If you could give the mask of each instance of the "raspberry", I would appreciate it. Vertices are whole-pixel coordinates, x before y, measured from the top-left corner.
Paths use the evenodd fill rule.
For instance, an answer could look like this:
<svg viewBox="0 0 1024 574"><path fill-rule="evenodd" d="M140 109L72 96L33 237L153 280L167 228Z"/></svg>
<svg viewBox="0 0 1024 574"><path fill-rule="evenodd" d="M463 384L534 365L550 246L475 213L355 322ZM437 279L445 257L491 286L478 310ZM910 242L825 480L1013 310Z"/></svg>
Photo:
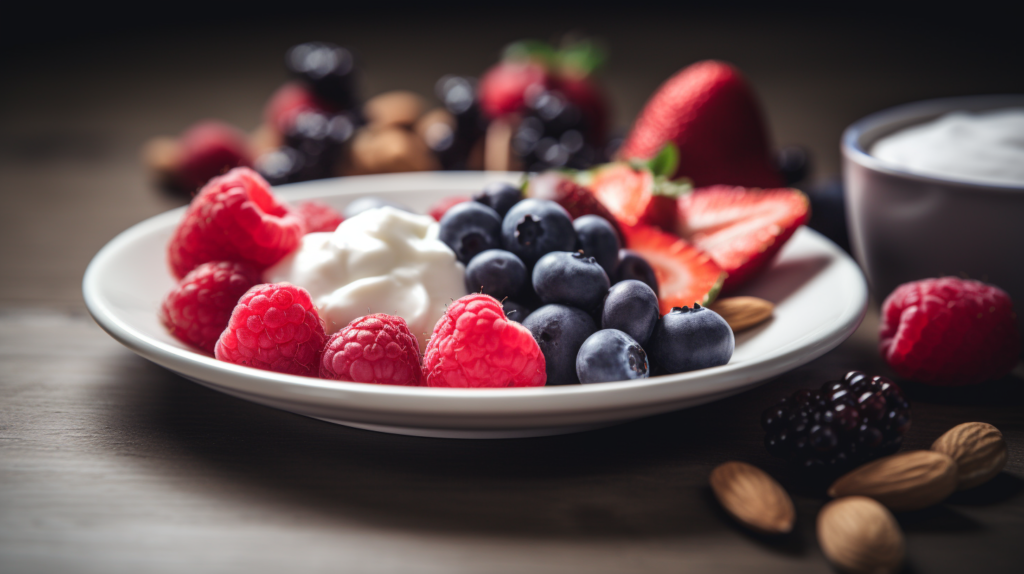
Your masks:
<svg viewBox="0 0 1024 574"><path fill-rule="evenodd" d="M256 285L243 295L231 315L230 320L215 347L215 357L220 360L270 371L316 377L321 357L327 339L322 321L306 290L287 283Z"/></svg>
<svg viewBox="0 0 1024 574"><path fill-rule="evenodd" d="M418 341L411 333L404 319L386 314L374 314L356 319L329 338L320 363L320 378L379 384L418 386L422 384Z"/></svg>
<svg viewBox="0 0 1024 574"><path fill-rule="evenodd" d="M186 343L212 353L218 338L228 325L230 316L240 297L253 286L260 282L260 275L247 264L228 262L207 262L189 272L166 297L163 302L160 315L161 321L173 336Z"/></svg>
<svg viewBox="0 0 1024 574"><path fill-rule="evenodd" d="M539 347L528 330L518 323L507 319L499 302L489 295L471 294L454 301L435 327L424 354L424 378L427 386L442 387L509 387L542 386L546 383L545 360Z"/></svg>
<svg viewBox="0 0 1024 574"><path fill-rule="evenodd" d="M868 378L863 372L851 371L842 380L826 382L819 390L801 389L765 411L762 416L761 424L766 433L765 444L770 454L786 459L810 470L842 471L872 459L895 452L902 443L903 437L911 423L910 405L897 385L885 377Z"/></svg>
<svg viewBox="0 0 1024 574"><path fill-rule="evenodd" d="M891 367L902 377L939 386L957 386L977 383L1006 375L1018 361L1020 338L1011 301L1008 295L999 288L973 280L945 277L907 283L899 286L883 303L880 337L880 352Z"/></svg>
<svg viewBox="0 0 1024 574"><path fill-rule="evenodd" d="M279 134L284 134L289 131L299 113L306 111L331 112L333 107L314 95L302 84L295 82L289 82L277 89L268 101L263 112L265 122L273 127Z"/></svg>
<svg viewBox="0 0 1024 574"><path fill-rule="evenodd" d="M175 277L180 278L197 266L208 261L234 261L250 263L258 272L273 264L297 247L304 232L303 222L297 214L275 198L265 180L250 168L237 168L210 181L192 201L173 235L168 248L169 262Z"/></svg>
<svg viewBox="0 0 1024 574"><path fill-rule="evenodd" d="M321 232L334 232L344 219L342 215L326 204L316 201L306 201L298 205L295 209L296 213L304 222L306 233Z"/></svg>
<svg viewBox="0 0 1024 574"><path fill-rule="evenodd" d="M446 212L454 206L471 200L471 198L459 196L449 196L440 200L431 206L427 213L439 222Z"/></svg>
<svg viewBox="0 0 1024 574"><path fill-rule="evenodd" d="M252 160L245 135L237 128L216 120L206 120L194 124L179 137L180 156L175 175L176 182L182 189L191 193L205 184L212 178L222 174L229 169L241 166L252 166Z"/></svg>

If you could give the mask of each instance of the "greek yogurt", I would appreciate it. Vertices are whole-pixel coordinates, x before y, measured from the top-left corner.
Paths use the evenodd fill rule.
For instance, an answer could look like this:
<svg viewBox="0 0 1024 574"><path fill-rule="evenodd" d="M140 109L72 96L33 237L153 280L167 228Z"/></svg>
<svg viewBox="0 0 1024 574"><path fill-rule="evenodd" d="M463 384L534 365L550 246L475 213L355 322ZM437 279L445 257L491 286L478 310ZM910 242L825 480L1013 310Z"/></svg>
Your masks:
<svg viewBox="0 0 1024 574"><path fill-rule="evenodd" d="M464 266L456 260L455 254L438 238L438 225L431 216L413 214L391 207L381 207L366 211L343 222L333 233L311 233L304 236L298 249L264 273L266 282L289 282L308 290L326 323L326 332L331 335L355 319L373 313L385 313L402 317L419 340L421 353L436 323L444 313L449 302L465 295Z"/></svg>
<svg viewBox="0 0 1024 574"><path fill-rule="evenodd" d="M1024 108L1007 108L982 113L952 112L930 122L906 128L883 138L872 146L871 154L880 159L921 175L985 184L1019 186L1024 184Z"/></svg>

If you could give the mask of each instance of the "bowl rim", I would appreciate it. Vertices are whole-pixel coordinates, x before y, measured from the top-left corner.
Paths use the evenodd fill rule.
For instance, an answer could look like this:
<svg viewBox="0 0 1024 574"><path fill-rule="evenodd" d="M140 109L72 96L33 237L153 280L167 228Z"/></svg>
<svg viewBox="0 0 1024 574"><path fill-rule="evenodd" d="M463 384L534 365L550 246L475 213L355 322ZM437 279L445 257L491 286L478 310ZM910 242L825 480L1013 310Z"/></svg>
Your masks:
<svg viewBox="0 0 1024 574"><path fill-rule="evenodd" d="M879 130L879 134L871 143L894 131L949 112L965 108L971 111L980 111L1013 105L1024 106L1024 94L991 94L928 99L899 105L878 111L861 118L846 128L841 138L841 151L845 158L865 168L897 177L918 181L923 183L973 191L1006 192L1024 192L1024 184L1016 185L995 184L925 175L877 158L864 149L861 141L866 133Z"/></svg>

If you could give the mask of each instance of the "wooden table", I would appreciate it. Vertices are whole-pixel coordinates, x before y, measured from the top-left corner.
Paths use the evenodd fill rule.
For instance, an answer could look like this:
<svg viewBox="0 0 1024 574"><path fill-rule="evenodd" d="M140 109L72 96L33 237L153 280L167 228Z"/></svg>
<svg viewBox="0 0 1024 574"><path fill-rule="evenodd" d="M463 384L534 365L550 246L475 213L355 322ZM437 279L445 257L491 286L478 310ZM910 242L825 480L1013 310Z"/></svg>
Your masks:
<svg viewBox="0 0 1024 574"><path fill-rule="evenodd" d="M820 384L851 369L888 374L876 353L877 313L872 309L861 329L838 349L751 392L705 406L583 434L526 440L462 441L393 436L336 426L236 400L193 384L132 354L103 333L84 312L79 283L88 259L112 236L135 222L182 202L152 189L137 162L138 145L152 134L177 132L194 119L214 115L252 129L265 96L281 81L280 54L291 43L314 37L357 45L366 61L366 93L405 86L428 94L433 80L445 72L479 73L505 42L523 34L543 36L566 27L516 17L488 26L397 19L386 30L352 21L191 29L188 38L171 29L76 44L57 75L46 64L71 45L17 52L5 65L9 80L0 98L0 412L0 572L346 571L351 572L828 572L814 535L815 515L825 500L821 487L763 451L759 412L795 388ZM588 20L586 29L607 38L614 53L606 78L620 124L627 124L659 82L687 61L713 56L731 60L745 70L762 95L777 141L806 143L816 155L819 178L838 172L837 142L842 127L863 114L901 101L962 93L1024 91L1023 55L1007 37L973 32L960 46L949 43L951 25L910 32L896 25L827 19L734 19L707 15L678 20L631 16ZM1024 531L1024 393L1019 379L1011 378L972 389L948 391L905 385L915 402L906 448L923 448L956 423L981 419L1001 427L1010 445L1010 462L994 481L934 508L898 517L908 539L909 572L1018 572ZM799 512L796 534L774 543L744 533L721 512L706 487L709 470L729 458L754 462L778 478L793 495Z"/></svg>

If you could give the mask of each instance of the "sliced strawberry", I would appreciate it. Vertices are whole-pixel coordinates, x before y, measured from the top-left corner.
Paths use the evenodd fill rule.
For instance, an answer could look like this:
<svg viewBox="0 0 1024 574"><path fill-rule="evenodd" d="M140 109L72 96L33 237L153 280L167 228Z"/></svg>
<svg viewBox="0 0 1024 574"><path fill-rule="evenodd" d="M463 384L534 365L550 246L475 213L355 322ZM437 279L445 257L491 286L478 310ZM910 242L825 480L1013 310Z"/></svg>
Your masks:
<svg viewBox="0 0 1024 574"><path fill-rule="evenodd" d="M758 189L728 186L713 186L698 189L678 200L679 220L678 233L709 254L728 274L724 288L730 291L745 282L766 266L798 227L809 219L809 201L801 191L792 188Z"/></svg>
<svg viewBox="0 0 1024 574"><path fill-rule="evenodd" d="M442 199L435 203L429 208L428 212L435 220L439 221L447 211L456 205L471 200L471 198L462 196L450 196Z"/></svg>
<svg viewBox="0 0 1024 574"><path fill-rule="evenodd" d="M659 304L661 313L666 314L674 307L693 306L694 302L705 306L713 301L721 288L725 275L721 267L714 262L710 256L681 238L652 227L640 225L622 227L627 247L643 256L653 268L659 284Z"/></svg>
<svg viewBox="0 0 1024 574"><path fill-rule="evenodd" d="M616 218L602 202L598 200L590 190L576 182L563 172L544 172L531 178L525 190L528 197L551 200L558 203L567 210L574 219L589 214L597 215L607 220L621 233Z"/></svg>
<svg viewBox="0 0 1024 574"><path fill-rule="evenodd" d="M590 172L587 181L588 186L594 194L619 220L622 225L653 225L667 231L673 231L676 226L677 211L674 203L679 194L686 189L656 176L648 167L622 162L617 162L599 166Z"/></svg>

